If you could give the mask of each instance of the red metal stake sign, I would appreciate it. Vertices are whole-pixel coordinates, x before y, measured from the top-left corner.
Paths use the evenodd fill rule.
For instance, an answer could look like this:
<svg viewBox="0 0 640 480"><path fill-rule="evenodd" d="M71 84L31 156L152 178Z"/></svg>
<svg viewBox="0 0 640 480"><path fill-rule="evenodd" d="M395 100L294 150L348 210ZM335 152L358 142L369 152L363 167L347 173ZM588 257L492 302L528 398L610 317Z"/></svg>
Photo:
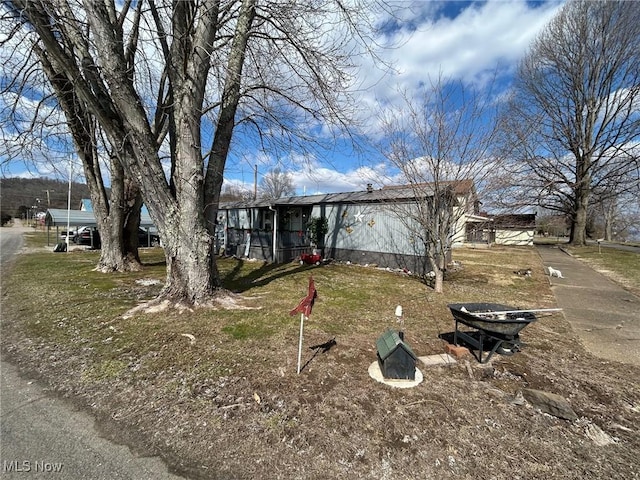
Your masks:
<svg viewBox="0 0 640 480"><path fill-rule="evenodd" d="M308 294L299 303L296 308L290 311L290 315L294 315L299 312L301 315L299 342L298 357L297 373L299 374L301 369L301 357L303 336L304 320L306 318L308 319L311 313L312 309L317 293L312 275L309 278Z"/></svg>

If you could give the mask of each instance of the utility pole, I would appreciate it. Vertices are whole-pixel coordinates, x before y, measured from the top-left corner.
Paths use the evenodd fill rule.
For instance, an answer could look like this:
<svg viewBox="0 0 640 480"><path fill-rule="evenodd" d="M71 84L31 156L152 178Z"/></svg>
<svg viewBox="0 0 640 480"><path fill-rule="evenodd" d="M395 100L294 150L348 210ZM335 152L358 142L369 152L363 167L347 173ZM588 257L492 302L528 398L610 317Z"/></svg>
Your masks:
<svg viewBox="0 0 640 480"><path fill-rule="evenodd" d="M258 167L256 163L254 166L254 202L257 198L257 189L258 171Z"/></svg>
<svg viewBox="0 0 640 480"><path fill-rule="evenodd" d="M49 209L50 207L50 192L55 192L55 190L51 190L47 189L43 191L45 191L47 195L47 205Z"/></svg>

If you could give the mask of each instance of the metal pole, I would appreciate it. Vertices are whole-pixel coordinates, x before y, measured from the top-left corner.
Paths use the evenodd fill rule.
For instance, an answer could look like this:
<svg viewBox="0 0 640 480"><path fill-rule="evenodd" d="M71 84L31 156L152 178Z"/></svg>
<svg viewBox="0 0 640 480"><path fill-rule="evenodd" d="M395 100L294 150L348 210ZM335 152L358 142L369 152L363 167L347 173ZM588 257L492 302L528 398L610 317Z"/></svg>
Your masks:
<svg viewBox="0 0 640 480"><path fill-rule="evenodd" d="M278 213L277 209L275 209L273 215L273 262L276 263L278 262L278 256L277 258L278 250L278 240L277 236L278 226Z"/></svg>
<svg viewBox="0 0 640 480"><path fill-rule="evenodd" d="M304 318L305 316L303 312L301 315L300 330L299 340L298 359L297 370L297 374L299 374L301 369L301 358L302 346L303 338Z"/></svg>
<svg viewBox="0 0 640 480"><path fill-rule="evenodd" d="M256 163L254 166L254 197L253 195L254 202L257 198L257 188L258 170L258 166Z"/></svg>
<svg viewBox="0 0 640 480"><path fill-rule="evenodd" d="M68 254L70 247L69 240L70 218L71 196L72 174L72 159L70 156L69 163L69 173L68 196L67 220L66 235L66 243L67 247L66 250Z"/></svg>

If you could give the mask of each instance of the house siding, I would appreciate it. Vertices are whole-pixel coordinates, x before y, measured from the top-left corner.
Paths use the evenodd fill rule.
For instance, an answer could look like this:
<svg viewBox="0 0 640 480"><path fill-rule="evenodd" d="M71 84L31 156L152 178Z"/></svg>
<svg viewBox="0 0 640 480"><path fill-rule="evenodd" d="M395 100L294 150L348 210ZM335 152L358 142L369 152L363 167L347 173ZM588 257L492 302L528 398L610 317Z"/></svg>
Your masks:
<svg viewBox="0 0 640 480"><path fill-rule="evenodd" d="M375 190L369 186L366 191L346 192L287 197L274 200L258 199L251 202L228 202L219 208L217 240L222 246L218 251L230 255L245 256L278 263L291 261L317 248L323 258L362 264L375 264L381 267L404 268L418 274L428 274L433 268L426 259L424 242L412 232L422 230L406 224L414 216L410 214L411 208L418 208L416 201L424 201L437 193L430 184L385 187ZM451 212L454 218L460 217L453 227L449 241L452 246L465 244L466 226L471 216L474 222L488 220L477 215L478 203L475 196L475 190L471 181L451 182L459 199L457 209L464 208L466 212ZM323 217L327 219L328 231L318 246L312 246L308 224L312 217ZM451 261L451 252L449 248L447 261Z"/></svg>
<svg viewBox="0 0 640 480"><path fill-rule="evenodd" d="M330 228L325 238L325 247L335 250L370 252L399 255L422 255L424 251L420 243L409 234L403 219L398 218L398 214L390 208L383 205L367 204L338 204L324 207L324 214L328 221ZM319 216L323 212L314 209L314 216Z"/></svg>
<svg viewBox="0 0 640 480"><path fill-rule="evenodd" d="M423 275L432 269L425 258L423 246L407 232L406 226L395 211L388 206L372 203L335 203L314 205L306 208L278 207L276 262L281 263L295 260L303 253L310 253L312 249L309 234L305 228L309 218L323 216L328 220L329 229L319 250L324 258L360 264L375 264L382 267L403 268ZM219 233L216 238L220 245L217 251L223 251L226 255L245 256L270 262L274 261L273 229L261 229L261 219L269 207L219 209Z"/></svg>
<svg viewBox="0 0 640 480"><path fill-rule="evenodd" d="M495 229L495 243L502 245L525 246L529 246L533 245L534 235L534 230L501 229Z"/></svg>
<svg viewBox="0 0 640 480"><path fill-rule="evenodd" d="M325 215L331 228L325 238L323 253L325 257L340 261L361 264L374 264L382 267L397 268L405 268L413 272L424 274L432 269L425 258L423 246L408 233L406 226L393 209L385 205L366 204L337 204L314 207L313 216Z"/></svg>

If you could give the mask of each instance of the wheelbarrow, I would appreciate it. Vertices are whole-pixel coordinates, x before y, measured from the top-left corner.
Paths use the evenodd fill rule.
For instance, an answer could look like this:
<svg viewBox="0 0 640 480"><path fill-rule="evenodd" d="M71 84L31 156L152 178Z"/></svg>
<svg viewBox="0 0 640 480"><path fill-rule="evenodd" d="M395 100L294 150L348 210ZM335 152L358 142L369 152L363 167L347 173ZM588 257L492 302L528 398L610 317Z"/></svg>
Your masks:
<svg viewBox="0 0 640 480"><path fill-rule="evenodd" d="M519 309L501 304L485 303L462 303L447 305L455 319L454 344L458 346L458 338L478 351L477 355L472 352L480 363L487 363L496 352L502 355L511 355L520 350L519 332L531 323L537 320L536 313L562 311L558 308L544 309ZM460 323L473 329L473 331L462 331L458 328Z"/></svg>

